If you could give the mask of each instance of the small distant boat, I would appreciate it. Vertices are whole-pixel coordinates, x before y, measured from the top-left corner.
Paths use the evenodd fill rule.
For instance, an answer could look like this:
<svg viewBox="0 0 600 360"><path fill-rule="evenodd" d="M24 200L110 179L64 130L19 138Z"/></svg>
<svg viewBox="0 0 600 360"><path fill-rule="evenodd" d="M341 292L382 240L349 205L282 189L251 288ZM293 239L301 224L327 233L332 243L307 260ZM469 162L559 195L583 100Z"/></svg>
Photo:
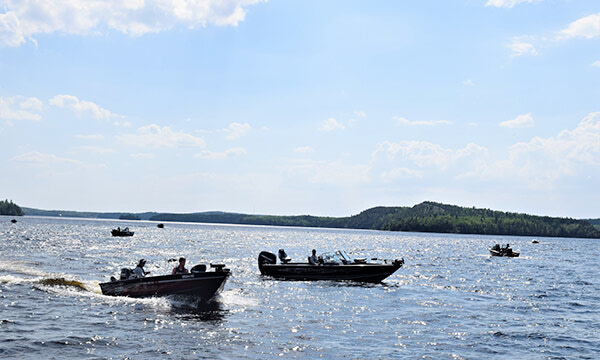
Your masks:
<svg viewBox="0 0 600 360"><path fill-rule="evenodd" d="M520 253L519 252L515 252L509 247L501 247L498 243L491 248L489 249L491 256L504 257L519 257Z"/></svg>
<svg viewBox="0 0 600 360"><path fill-rule="evenodd" d="M158 226L156 227L160 228L164 228L164 224L160 223L156 225Z"/></svg>
<svg viewBox="0 0 600 360"><path fill-rule="evenodd" d="M183 274L156 276L152 276L140 278L130 278L131 269L122 269L119 281L112 276L110 282L100 283L101 290L103 295L116 296L124 296L138 298L156 296L181 295L197 298L203 301L207 301L222 291L226 281L230 274L230 270L226 268L224 264L209 264L215 271L206 271L206 265L201 264L195 266L191 269L189 274Z"/></svg>
<svg viewBox="0 0 600 360"><path fill-rule="evenodd" d="M134 232L129 230L129 228L127 227L123 229L118 228L111 231L112 236L120 237L133 236L134 234Z"/></svg>
<svg viewBox="0 0 600 360"><path fill-rule="evenodd" d="M15 224L13 223L17 223L17 220L16 219L12 219L11 222L11 223Z"/></svg>
<svg viewBox="0 0 600 360"><path fill-rule="evenodd" d="M532 242L533 244L537 244L540 242L536 239L533 239Z"/></svg>
<svg viewBox="0 0 600 360"><path fill-rule="evenodd" d="M292 263L290 259L282 248L279 252L280 263L277 265L277 256L272 253L264 251L259 254L258 260L258 264L261 274L281 279L292 280L345 280L376 283L380 282L392 274L404 264L404 259L385 260L381 263L371 263L364 259L351 259L344 250L340 251L325 253L319 256L320 265L314 265L307 263Z"/></svg>

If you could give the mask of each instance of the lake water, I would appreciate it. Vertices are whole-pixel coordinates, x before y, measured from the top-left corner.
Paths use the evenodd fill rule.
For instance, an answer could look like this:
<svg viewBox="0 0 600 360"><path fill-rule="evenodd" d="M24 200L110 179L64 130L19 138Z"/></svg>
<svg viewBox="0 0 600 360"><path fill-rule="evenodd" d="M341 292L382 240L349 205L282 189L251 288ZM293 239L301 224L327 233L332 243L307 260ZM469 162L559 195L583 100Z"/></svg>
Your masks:
<svg viewBox="0 0 600 360"><path fill-rule="evenodd" d="M164 229L156 228L156 223L31 217L22 217L13 225L8 217L0 217L0 359L210 359L328 358L347 359L600 359L600 244L599 240L539 238L540 244L531 244L532 238L295 228L166 223ZM140 258L148 259L147 268L154 274L168 273L174 265L167 260L185 255L189 265L222 261L233 272L222 294L207 305L198 306L183 299L167 298L131 299L102 296L98 284L118 275L120 267L134 267ZM260 250L275 252L283 247L291 258L304 261L313 247L320 251L343 249L358 257L405 258L406 265L380 284L280 281L260 276L256 262ZM496 243L508 243L522 255L518 258L490 258L487 248ZM110 229L128 226L136 233L132 238L111 238Z"/></svg>

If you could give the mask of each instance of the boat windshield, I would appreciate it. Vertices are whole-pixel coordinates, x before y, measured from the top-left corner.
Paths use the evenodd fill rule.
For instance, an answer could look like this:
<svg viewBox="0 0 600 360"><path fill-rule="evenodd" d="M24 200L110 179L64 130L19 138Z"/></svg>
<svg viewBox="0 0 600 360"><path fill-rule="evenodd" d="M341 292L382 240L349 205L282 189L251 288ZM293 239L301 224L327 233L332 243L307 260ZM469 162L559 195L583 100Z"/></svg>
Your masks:
<svg viewBox="0 0 600 360"><path fill-rule="evenodd" d="M338 250L337 252L336 250L336 255L345 263L351 263L352 261L352 260L348 255L345 250Z"/></svg>
<svg viewBox="0 0 600 360"><path fill-rule="evenodd" d="M328 253L324 253L319 256L320 260L321 259L323 264L339 264L342 262L338 256L337 253L329 252Z"/></svg>

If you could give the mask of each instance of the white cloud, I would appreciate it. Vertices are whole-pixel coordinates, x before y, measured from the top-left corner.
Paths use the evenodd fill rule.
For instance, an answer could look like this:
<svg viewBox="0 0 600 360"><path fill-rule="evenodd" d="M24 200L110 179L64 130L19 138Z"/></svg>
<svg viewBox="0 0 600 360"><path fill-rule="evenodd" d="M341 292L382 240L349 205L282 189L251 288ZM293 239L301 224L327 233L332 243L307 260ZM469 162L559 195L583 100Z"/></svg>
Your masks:
<svg viewBox="0 0 600 360"><path fill-rule="evenodd" d="M598 60L594 62L591 64L592 67L596 67L600 68L600 60Z"/></svg>
<svg viewBox="0 0 600 360"><path fill-rule="evenodd" d="M10 159L12 161L25 163L37 165L65 164L78 165L82 165L81 161L65 158L60 157L50 154L46 154L35 151L30 152L16 156Z"/></svg>
<svg viewBox="0 0 600 360"><path fill-rule="evenodd" d="M558 39L567 39L575 37L583 37L589 39L600 36L600 13L594 14L584 17L573 22L565 29L559 32Z"/></svg>
<svg viewBox="0 0 600 360"><path fill-rule="evenodd" d="M29 40L35 43L34 35L57 33L83 35L102 32L108 29L113 29L132 36L136 36L168 30L177 26L195 29L212 24L218 26L236 26L245 19L246 8L250 5L262 2L262 0L112 0L72 0L68 1L56 0L2 0L0 4L6 13L0 13L0 43L9 46L19 46Z"/></svg>
<svg viewBox="0 0 600 360"><path fill-rule="evenodd" d="M93 134L87 135L78 134L74 135L75 138L85 140L100 140L104 139L104 135L100 134Z"/></svg>
<svg viewBox="0 0 600 360"><path fill-rule="evenodd" d="M378 144L372 155L374 160L382 156L388 160L394 160L398 158L402 161L408 161L421 168L428 167L434 167L443 170L445 170L454 165L457 161L474 156L477 157L487 155L487 149L473 143L469 143L462 149L455 150L443 148L442 146L424 141L403 141L396 143L385 141Z"/></svg>
<svg viewBox="0 0 600 360"><path fill-rule="evenodd" d="M552 189L560 178L567 176L577 176L582 173L591 174L598 174L600 167L600 112L590 114L583 119L574 130L564 130L555 137L544 138L536 137L526 143L517 143L509 148L509 153L506 159L491 163L475 173L470 174L493 180L499 179L517 181L530 188L537 189Z"/></svg>
<svg viewBox="0 0 600 360"><path fill-rule="evenodd" d="M519 115L514 119L505 121L500 123L499 126L503 127L512 128L518 128L533 127L535 122L530 112L526 114Z"/></svg>
<svg viewBox="0 0 600 360"><path fill-rule="evenodd" d="M148 146L155 147L177 147L181 146L204 147L205 143L203 139L180 131L173 131L170 127L166 126L161 128L160 125L152 124L138 129L136 134L128 134L117 136L118 139L122 142L129 145L144 147Z"/></svg>
<svg viewBox="0 0 600 360"><path fill-rule="evenodd" d="M475 84L471 79L467 79L462 82L463 86L467 87L471 87L475 86Z"/></svg>
<svg viewBox="0 0 600 360"><path fill-rule="evenodd" d="M363 111L354 111L354 114L358 117L362 118L366 118L367 116L365 112Z"/></svg>
<svg viewBox="0 0 600 360"><path fill-rule="evenodd" d="M130 154L130 157L136 159L154 159L155 157L155 155L151 153L137 153L133 154Z"/></svg>
<svg viewBox="0 0 600 360"><path fill-rule="evenodd" d="M246 123L240 124L242 123L231 123L227 129L224 129L225 132L229 133L226 138L228 140L233 140L239 138L252 130L250 124Z"/></svg>
<svg viewBox="0 0 600 360"><path fill-rule="evenodd" d="M539 54L535 47L530 41L534 39L530 37L514 37L508 47L512 52L511 57L517 57L527 55L538 56Z"/></svg>
<svg viewBox="0 0 600 360"><path fill-rule="evenodd" d="M298 147L293 150L295 152L293 153L303 154L314 153L315 151L312 147L308 146L303 146L305 147Z"/></svg>
<svg viewBox="0 0 600 360"><path fill-rule="evenodd" d="M391 182L399 179L418 178L423 178L423 171L405 168L396 168L391 170L382 172L381 177L384 182Z"/></svg>
<svg viewBox="0 0 600 360"><path fill-rule="evenodd" d="M132 126L133 125L129 122L127 121L122 122L116 121L112 124L116 127L123 127L127 128Z"/></svg>
<svg viewBox="0 0 600 360"><path fill-rule="evenodd" d="M449 125L453 123L450 121L445 120L425 121L411 121L401 117L394 116L393 119L396 120L397 124L416 126L426 126L445 125Z"/></svg>
<svg viewBox="0 0 600 360"><path fill-rule="evenodd" d="M209 150L205 150L200 153L196 155L197 158L213 160L219 160L238 156L247 155L246 149L237 147L239 148L231 148L223 152L214 152Z"/></svg>
<svg viewBox="0 0 600 360"><path fill-rule="evenodd" d="M511 8L518 4L523 3L532 3L535 1L542 1L540 0L488 0L485 6L502 7Z"/></svg>
<svg viewBox="0 0 600 360"><path fill-rule="evenodd" d="M358 164L347 164L340 160L336 161L327 161L304 159L294 159L287 162L284 169L289 176L295 179L302 178L309 183L318 184L328 184L336 186L352 186L370 182L369 170L371 166Z"/></svg>
<svg viewBox="0 0 600 360"><path fill-rule="evenodd" d="M317 129L320 131L326 131L328 132L336 130L344 130L345 126L337 121L335 118L330 118L326 120L322 123L322 125Z"/></svg>
<svg viewBox="0 0 600 360"><path fill-rule="evenodd" d="M116 150L109 148L97 146L80 146L75 148L75 150L79 151L83 151L101 155L104 154L112 153L116 153Z"/></svg>
<svg viewBox="0 0 600 360"><path fill-rule="evenodd" d="M49 101L49 105L50 104L57 107L64 108L62 107L68 108L75 112L79 116L89 112L94 118L107 120L113 117L119 117L119 115L114 114L92 102L80 100L75 96L69 95L57 95Z"/></svg>
<svg viewBox="0 0 600 360"><path fill-rule="evenodd" d="M42 106L42 102L36 98L29 98L25 99L20 96L9 97L5 98L0 96L0 119L11 120L24 120L39 121L43 118L40 113Z"/></svg>

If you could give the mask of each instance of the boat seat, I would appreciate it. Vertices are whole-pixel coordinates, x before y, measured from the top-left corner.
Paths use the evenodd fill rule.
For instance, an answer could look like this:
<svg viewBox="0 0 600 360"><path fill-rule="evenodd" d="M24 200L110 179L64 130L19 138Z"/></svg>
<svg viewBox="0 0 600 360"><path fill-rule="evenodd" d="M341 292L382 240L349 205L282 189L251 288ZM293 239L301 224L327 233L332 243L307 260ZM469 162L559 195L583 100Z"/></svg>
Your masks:
<svg viewBox="0 0 600 360"><path fill-rule="evenodd" d="M191 268L190 272L193 273L201 273L206 271L206 265L204 264L198 264Z"/></svg>
<svg viewBox="0 0 600 360"><path fill-rule="evenodd" d="M279 258L281 262L281 263L285 264L290 262L292 259L287 255L283 249L280 249L279 252Z"/></svg>

